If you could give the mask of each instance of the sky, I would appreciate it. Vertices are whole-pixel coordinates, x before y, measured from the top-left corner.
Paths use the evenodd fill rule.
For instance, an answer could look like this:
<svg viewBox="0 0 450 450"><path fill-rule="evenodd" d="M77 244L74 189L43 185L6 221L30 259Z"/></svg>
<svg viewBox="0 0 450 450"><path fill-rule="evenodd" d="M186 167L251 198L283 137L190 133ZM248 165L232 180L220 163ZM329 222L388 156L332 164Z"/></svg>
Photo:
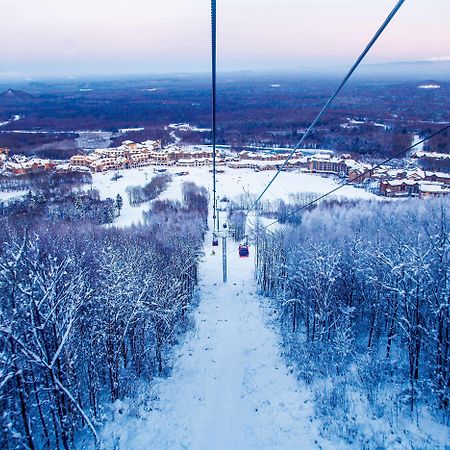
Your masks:
<svg viewBox="0 0 450 450"><path fill-rule="evenodd" d="M86 74L119 74L173 72L200 72L210 70L210 0L0 0L0 62L0 76L76 76ZM357 56L398 0L218 0L218 70L278 70L308 67L324 67L350 63ZM450 57L450 0L406 0L405 4L369 56L366 62L382 62Z"/></svg>

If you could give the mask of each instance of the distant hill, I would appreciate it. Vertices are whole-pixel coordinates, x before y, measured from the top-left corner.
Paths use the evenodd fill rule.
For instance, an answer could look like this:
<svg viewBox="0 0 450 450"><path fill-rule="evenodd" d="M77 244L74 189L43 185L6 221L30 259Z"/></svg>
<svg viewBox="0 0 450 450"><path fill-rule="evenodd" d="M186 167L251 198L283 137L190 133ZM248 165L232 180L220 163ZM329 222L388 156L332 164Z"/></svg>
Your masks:
<svg viewBox="0 0 450 450"><path fill-rule="evenodd" d="M36 98L31 94L25 91L19 90L8 89L0 94L0 99L5 100L28 100Z"/></svg>
<svg viewBox="0 0 450 450"><path fill-rule="evenodd" d="M375 63L363 62L357 69L352 78L361 80L376 81L421 82L424 80L437 80L443 82L450 82L450 58L438 58L426 60L398 61ZM350 63L344 65L340 64L330 66L326 65L322 66L306 65L297 67L295 71L297 76L302 76L307 79L340 78L349 70Z"/></svg>
<svg viewBox="0 0 450 450"><path fill-rule="evenodd" d="M386 79L387 78L395 78L401 80L420 80L429 79L445 81L450 81L450 60L442 59L444 60L429 60L407 61L400 61L396 62L362 65L358 70L359 75Z"/></svg>

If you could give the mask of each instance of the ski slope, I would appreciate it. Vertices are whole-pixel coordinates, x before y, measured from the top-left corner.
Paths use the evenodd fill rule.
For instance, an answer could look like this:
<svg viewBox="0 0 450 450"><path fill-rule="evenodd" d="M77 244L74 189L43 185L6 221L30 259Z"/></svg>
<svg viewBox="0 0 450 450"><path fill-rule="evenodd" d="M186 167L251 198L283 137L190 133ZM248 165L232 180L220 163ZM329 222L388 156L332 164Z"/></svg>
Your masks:
<svg viewBox="0 0 450 450"><path fill-rule="evenodd" d="M102 434L106 448L167 450L184 449L200 450L239 449L294 449L319 448L321 442L316 424L312 421L313 405L308 392L292 375L280 352L279 337L270 323L273 319L269 305L256 295L256 283L253 276L254 266L253 257L239 259L236 245L229 240L229 282L223 285L221 277L221 250L212 255L207 239L207 251L200 269L200 304L195 313L195 329L177 351L172 376L156 381L154 400L136 413L128 414L129 405L119 404L113 421L108 423Z"/></svg>
<svg viewBox="0 0 450 450"><path fill-rule="evenodd" d="M211 255L211 234L205 242L205 255L200 268L199 305L194 312L195 328L175 352L171 377L154 380L141 397L115 402L114 419L107 423L102 433L103 447L127 450L172 450L291 449L330 448L320 435L318 422L313 420L313 400L309 389L297 380L284 360L279 336L272 324L275 318L268 302L258 296L254 274L253 247L250 258L242 259L238 257L237 245L229 239L228 284L222 284L221 248ZM152 176L143 170L134 169L123 172L124 177L115 182L111 182L111 174L94 174L94 184L103 198L120 194L125 198L121 216L115 220L115 226L128 226L141 220L143 211L149 207L145 204L138 208L130 207L125 192L126 186L133 184L145 184ZM337 186L335 180L298 172L288 172L267 196L268 200L282 198L288 201L292 192L312 192L323 193ZM218 189L233 198L245 193L258 194L274 173L226 169L224 174L218 174ZM210 188L211 177L208 167L188 168L189 175L175 178L160 198L181 200L182 182L189 181ZM365 191L350 186L342 189L341 196L353 198L377 198ZM171 168L167 171L174 174L179 168Z"/></svg>
<svg viewBox="0 0 450 450"><path fill-rule="evenodd" d="M144 203L137 207L130 206L126 191L127 186L136 185L142 186L147 183L156 175L151 167L136 169L130 169L121 171L122 178L112 182L113 172L94 173L92 187L98 189L102 199L109 197L114 199L118 193L123 197L123 207L120 215L114 222L115 226L124 227L143 222L143 212L149 209L149 203ZM296 194L307 193L323 194L337 187L338 183L336 179L319 175L303 173L299 171L291 171L282 173L264 197L264 201L273 201L281 199L287 202L291 201L291 196ZM223 173L217 174L217 188L219 193L235 199L242 195L259 195L275 173L275 171L256 172L250 169L233 169L226 167ZM187 182L193 182L211 191L212 175L209 171L210 166L204 167L169 167L166 172L173 175L173 180L169 185L167 190L160 195L159 199L182 200L182 183ZM353 186L345 186L333 198L342 198L368 200L381 199L373 194ZM179 177L174 174L181 171L189 171L188 175Z"/></svg>

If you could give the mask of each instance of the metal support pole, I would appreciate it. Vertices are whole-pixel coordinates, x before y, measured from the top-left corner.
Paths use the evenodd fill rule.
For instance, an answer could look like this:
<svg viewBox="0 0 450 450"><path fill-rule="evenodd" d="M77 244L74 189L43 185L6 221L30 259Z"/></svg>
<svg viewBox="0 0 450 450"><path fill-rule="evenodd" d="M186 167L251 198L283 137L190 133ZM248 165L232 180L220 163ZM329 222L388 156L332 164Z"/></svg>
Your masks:
<svg viewBox="0 0 450 450"><path fill-rule="evenodd" d="M217 207L217 229L219 232L220 228L220 211ZM218 198L217 199L218 201Z"/></svg>
<svg viewBox="0 0 450 450"><path fill-rule="evenodd" d="M226 283L227 281L227 237L225 236L222 237L222 242L223 270L223 282Z"/></svg>

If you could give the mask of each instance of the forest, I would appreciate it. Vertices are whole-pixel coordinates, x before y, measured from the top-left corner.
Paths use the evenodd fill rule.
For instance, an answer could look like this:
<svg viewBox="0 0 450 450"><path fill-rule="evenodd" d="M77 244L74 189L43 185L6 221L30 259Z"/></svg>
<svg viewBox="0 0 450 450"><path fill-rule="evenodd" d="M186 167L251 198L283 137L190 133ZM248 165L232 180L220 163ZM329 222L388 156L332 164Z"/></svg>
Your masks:
<svg viewBox="0 0 450 450"><path fill-rule="evenodd" d="M384 449L388 432L404 415L419 426L430 414L440 423L449 424L450 378L449 344L450 320L450 202L446 198L427 201L334 203L323 205L305 212L286 228L261 230L257 235L257 280L260 291L271 301L280 325L287 358L295 365L299 378L315 391L315 412L324 424L324 434L329 437L338 436L349 442L364 442L364 432L373 437L368 427L381 420L388 424L381 425L372 444Z"/></svg>
<svg viewBox="0 0 450 450"><path fill-rule="evenodd" d="M127 79L96 80L32 81L15 86L14 96L0 95L0 120L9 122L0 128L0 147L10 147L13 153L37 154L43 157L68 158L83 149L77 141L80 130L102 130L113 134L112 146L118 146L122 141L129 139L139 142L149 139L162 139L163 145L175 143L167 125L175 123L188 123L204 128L210 127L210 79L205 75L183 76L152 76ZM306 144L310 148L324 148L359 156L376 157L391 156L410 145L415 134L424 136L439 128L439 122L445 121L450 84L444 80L439 81L441 88L435 91L416 88L421 81L386 79L380 81L365 77L353 80L322 119ZM249 74L223 73L218 78L217 141L237 149L247 145L291 147L295 145L340 81L336 76L322 77L283 73ZM187 131L178 134L184 144L210 144L210 134ZM447 151L441 139L437 138L426 144L433 151ZM21 116L18 121L9 121L14 115ZM2 85L0 89L9 89L10 85ZM345 127L350 120L356 121Z"/></svg>
<svg viewBox="0 0 450 450"><path fill-rule="evenodd" d="M144 225L124 229L102 226L85 215L68 215L71 206L59 215L36 214L33 210L22 210L19 221L17 214L4 214L0 219L0 296L2 300L0 318L0 449L73 449L78 442L87 442L89 448L95 447L101 426L111 415L108 405L136 393L142 383L151 383L155 376L167 374L170 370L169 358L172 347L192 324L189 313L196 301L197 272L206 230L207 191L192 184L183 186L183 202L161 203L148 211ZM72 203L70 195L58 203ZM43 195L33 191L32 196Z"/></svg>
<svg viewBox="0 0 450 450"><path fill-rule="evenodd" d="M84 185L92 183L92 176L90 172L68 171L60 172L56 171L38 170L29 173L12 176L8 176L4 174L0 174L0 191L6 192L23 191L34 191L47 192L51 190L55 191L58 190L70 191L76 188L80 188Z"/></svg>

